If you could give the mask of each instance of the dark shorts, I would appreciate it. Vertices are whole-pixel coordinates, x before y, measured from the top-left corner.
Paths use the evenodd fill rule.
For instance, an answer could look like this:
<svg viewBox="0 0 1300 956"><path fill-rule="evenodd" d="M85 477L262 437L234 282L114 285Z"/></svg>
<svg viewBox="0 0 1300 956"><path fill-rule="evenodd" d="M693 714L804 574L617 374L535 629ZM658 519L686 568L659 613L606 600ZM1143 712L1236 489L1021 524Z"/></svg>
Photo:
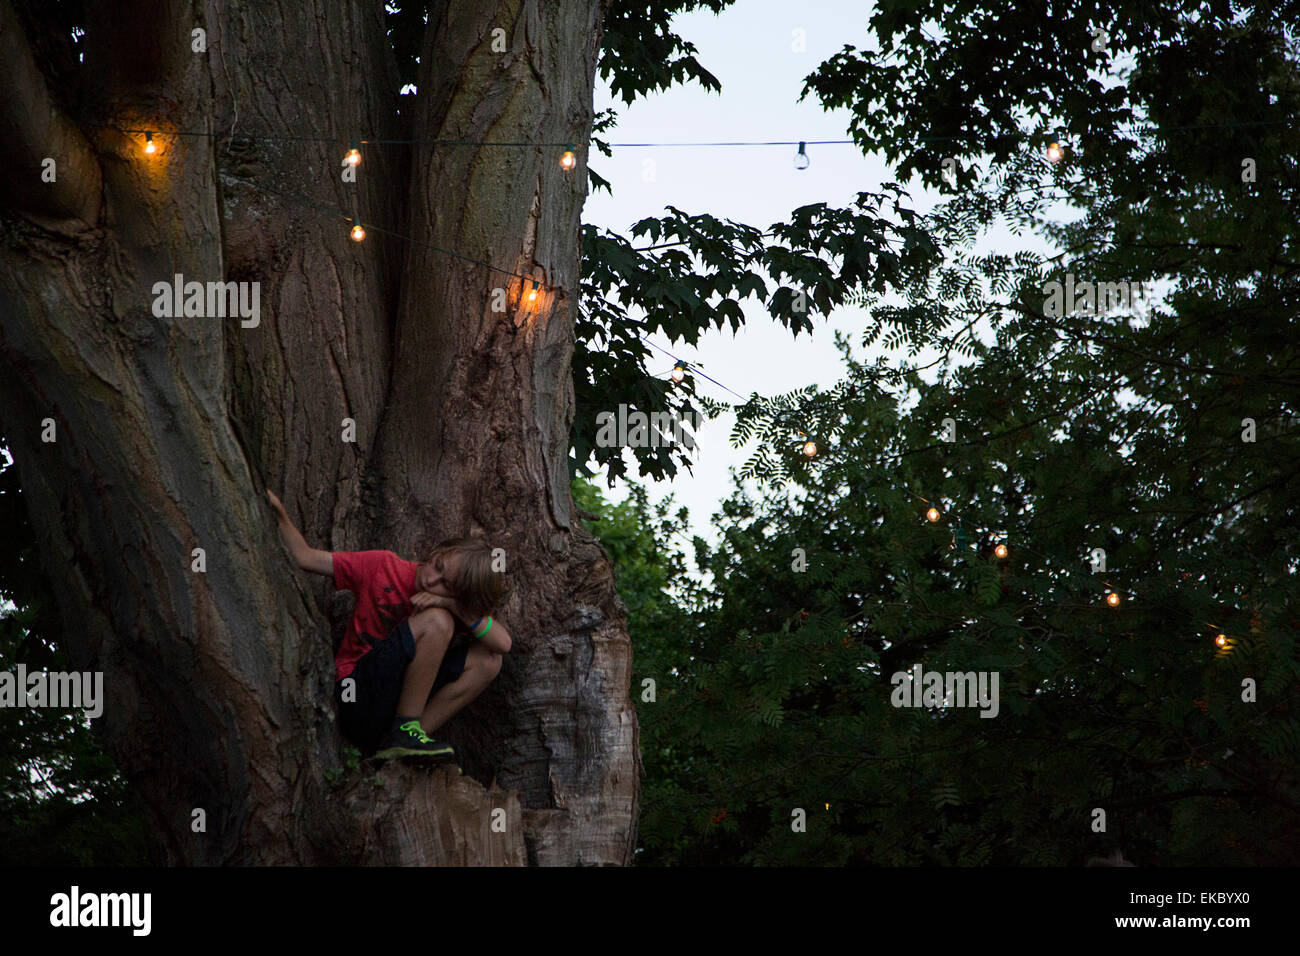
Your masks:
<svg viewBox="0 0 1300 956"><path fill-rule="evenodd" d="M365 753L373 752L379 746L392 724L400 697L406 668L414 656L415 644L408 622L402 621L388 638L375 644L356 664L349 677L355 680L354 701L343 702L343 681L336 682L335 699L339 709L341 730L345 736ZM463 635L455 635L444 656L430 696L460 677L464 671L469 642Z"/></svg>

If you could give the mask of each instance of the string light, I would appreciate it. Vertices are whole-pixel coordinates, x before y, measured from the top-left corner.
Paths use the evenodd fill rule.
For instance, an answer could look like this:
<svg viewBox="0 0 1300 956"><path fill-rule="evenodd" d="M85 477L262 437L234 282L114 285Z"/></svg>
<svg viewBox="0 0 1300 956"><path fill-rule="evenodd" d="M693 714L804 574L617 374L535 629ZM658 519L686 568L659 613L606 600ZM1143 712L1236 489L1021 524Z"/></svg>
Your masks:
<svg viewBox="0 0 1300 956"><path fill-rule="evenodd" d="M1178 131L1200 134L1207 130L1256 128L1291 124L1289 119L1216 123L1172 124L1139 124L1116 127L1114 132L1124 135L1138 135L1158 132L1162 134ZM410 138L367 140L367 144L498 147L514 147L531 148L561 144L535 141L504 141ZM760 147L796 145L795 141L662 142L611 142L606 145L615 148L704 147ZM333 135L271 134L245 134L246 138L270 142L300 141L317 142L334 142L338 137ZM934 135L913 137L907 142L918 144L962 141L975 143L980 138L978 134L966 133L954 135ZM172 135L216 138L233 136L230 131L194 130L171 130ZM1037 133L1018 131L997 138L1028 142L1037 137ZM815 145L833 145L860 146L859 141L854 139L808 141ZM143 133L142 129L121 128L113 124L104 124L103 128L111 128L123 133ZM1055 142L1059 144L1066 139L1064 128L1058 128Z"/></svg>
<svg viewBox="0 0 1300 956"><path fill-rule="evenodd" d="M800 141L795 159L796 169L806 169L811 165L806 149L806 142ZM576 162L571 143L566 143L567 150L561 155L560 162L563 169L569 170ZM360 165L361 157L357 141L353 141L353 146L345 156L345 162L352 166ZM1058 141L1053 141L1048 148L1048 158L1055 163L1064 157L1064 150ZM357 222L351 229L351 238L357 242L363 241L366 234L361 222ZM818 450L815 442L807 441L801 448L804 455L810 458L815 456ZM675 382L681 382L684 377L684 366L679 361L672 370L672 377ZM144 131L146 136L145 152L152 155L156 150L151 131ZM937 523L941 517L939 510L932 507L925 513L931 523ZM527 297L529 302L536 302L538 288L536 280L531 280L531 288ZM1006 558L1008 551L1006 544L998 544L994 550L998 558ZM1108 594L1107 601L1110 606L1117 607L1121 601L1119 595L1113 592ZM613 144L618 145L672 145L668 144ZM478 145L511 145L484 143ZM734 144L739 145L761 145L757 144ZM208 134L189 134L194 135L212 135Z"/></svg>
<svg viewBox="0 0 1300 956"><path fill-rule="evenodd" d="M526 142L516 143L477 141L409 140L382 140L378 142L408 144L431 143L438 145L520 146L530 146L536 144ZM494 271L509 275L526 278L515 273L493 267L491 264L419 241L406 236L397 236L403 239L460 259L482 265ZM623 143L609 144L615 146L724 145L789 145L776 143L756 143L689 143L676 144L666 143ZM152 131L133 129L122 129L112 127L124 133L145 133L146 139L145 152L154 153L156 148L152 138ZM800 169L806 168L811 164L806 151L807 142L799 141L796 163ZM358 141L354 140L353 146L345 156L345 160L351 165L358 165L361 161ZM297 198L246 179L233 177L238 180L256 188L292 199ZM351 238L357 242L363 241L366 234L364 227L359 222L351 228ZM206 136L210 137L224 135L207 131L173 131L174 135ZM264 136L259 138L270 141L290 139L307 140L319 140L327 138L306 136L286 137ZM536 302L538 288L535 279L528 295L528 302ZM704 374L705 379L725 389L740 398L744 397ZM561 158L562 163L567 162L567 154L572 152L573 143L565 143L570 148ZM324 211L330 211L308 201L297 199L298 201ZM939 521L937 509L931 509L931 521ZM680 372L674 367L673 380L681 381ZM816 141L825 143L840 142L851 144L852 140L842 141ZM952 137L931 137L923 139L951 139ZM1223 124L1232 126L1253 124ZM651 343L646 340L652 347L659 348ZM644 339L644 335L638 333Z"/></svg>
<svg viewBox="0 0 1300 956"><path fill-rule="evenodd" d="M1005 529L986 528L982 531L994 545L993 553L1000 559L1006 559L1009 555L1008 535ZM965 541L965 531L961 524L963 518L959 512L953 511L948 517L954 528L949 550L959 549ZM1106 601L1112 607L1118 607L1122 600L1119 591L1106 590ZM930 507L925 513L925 517L931 522L938 522L943 516L938 508ZM1025 552L1047 559L1048 563L1053 563L1049 557L1023 543L1017 546ZM929 505L929 500L913 491L908 490L911 496ZM1109 589L1111 585L1103 580L1102 584Z"/></svg>
<svg viewBox="0 0 1300 956"><path fill-rule="evenodd" d="M1046 149L1046 156L1049 162L1056 164L1060 162L1065 158L1066 152L1065 148L1060 141L1065 139L1063 130L1058 129L1056 138L1049 143Z"/></svg>
<svg viewBox="0 0 1300 956"><path fill-rule="evenodd" d="M696 368L694 373L705 380L732 394L739 399L744 400L744 396L717 380L713 378ZM666 356L674 359L675 362L681 362L674 354L651 341L644 333L638 330L637 334L645 344Z"/></svg>
<svg viewBox="0 0 1300 956"><path fill-rule="evenodd" d="M806 143L801 141L798 145L798 151L794 159L794 165L797 170L802 170L807 169L810 165L810 159L806 151Z"/></svg>
<svg viewBox="0 0 1300 956"><path fill-rule="evenodd" d="M1215 642L1218 647L1222 648L1226 646L1228 642L1225 633L1220 633L1215 637Z"/></svg>
<svg viewBox="0 0 1300 956"><path fill-rule="evenodd" d="M567 143L565 151L562 154L559 161L560 167L566 172L570 171L576 167L576 158L573 143Z"/></svg>
<svg viewBox="0 0 1300 956"><path fill-rule="evenodd" d="M230 174L227 178L263 192L268 193L334 218L341 218L349 222L353 221L352 217L335 208L323 205L295 194L276 189L265 184ZM380 228L380 231L401 240L459 260L481 266L492 272L526 281L529 276L495 266L489 262L445 248L405 235ZM727 389L740 398L745 398L732 390ZM141 130L127 130L126 132L144 132ZM645 340L644 333L637 333Z"/></svg>
<svg viewBox="0 0 1300 956"><path fill-rule="evenodd" d="M154 142L152 132L146 132L146 143L144 147L144 151L146 154L153 155L156 151L156 145Z"/></svg>

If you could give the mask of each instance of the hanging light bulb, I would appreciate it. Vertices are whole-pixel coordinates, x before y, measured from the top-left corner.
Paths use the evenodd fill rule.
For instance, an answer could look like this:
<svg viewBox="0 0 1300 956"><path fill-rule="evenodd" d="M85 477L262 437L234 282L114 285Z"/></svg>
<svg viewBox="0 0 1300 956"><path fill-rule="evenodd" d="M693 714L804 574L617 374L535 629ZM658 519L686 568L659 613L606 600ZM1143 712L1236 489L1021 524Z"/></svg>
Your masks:
<svg viewBox="0 0 1300 956"><path fill-rule="evenodd" d="M1005 559L1008 554L1008 547L1003 543L999 543L994 550L996 557L1000 559Z"/></svg>
<svg viewBox="0 0 1300 956"><path fill-rule="evenodd" d="M362 163L362 158L359 149L359 142L354 140L351 147L345 155L344 162L348 165L354 168Z"/></svg>
<svg viewBox="0 0 1300 956"><path fill-rule="evenodd" d="M575 168L576 164L576 158L573 143L567 143L565 151L561 155L559 162L561 169L567 172Z"/></svg>
<svg viewBox="0 0 1300 956"><path fill-rule="evenodd" d="M808 458L814 458L818 452L818 447L814 441L809 440L802 445L802 453Z"/></svg>
<svg viewBox="0 0 1300 956"><path fill-rule="evenodd" d="M679 361L674 366L670 374L670 376L674 382L681 383L684 379L686 368L685 364Z"/></svg>
<svg viewBox="0 0 1300 956"><path fill-rule="evenodd" d="M1228 642L1225 633L1220 633L1216 636L1215 641L1216 645L1221 648L1226 646Z"/></svg>
<svg viewBox="0 0 1300 956"><path fill-rule="evenodd" d="M937 508L932 507L927 510L926 515L927 518L931 523L940 521L941 514Z"/></svg>
<svg viewBox="0 0 1300 956"><path fill-rule="evenodd" d="M152 132L146 132L146 143L144 148L144 152L149 155L155 154L156 150L156 145L154 141Z"/></svg>
<svg viewBox="0 0 1300 956"><path fill-rule="evenodd" d="M1065 132L1063 128L1058 128L1054 139L1050 141L1046 149L1046 157L1050 163L1056 164L1062 161L1066 155L1066 150L1063 144L1065 138Z"/></svg>
<svg viewBox="0 0 1300 956"><path fill-rule="evenodd" d="M1120 595L1116 592L1111 591L1107 595L1106 600L1109 606L1116 607L1121 603Z"/></svg>
<svg viewBox="0 0 1300 956"><path fill-rule="evenodd" d="M359 221L351 227L350 235L352 240L356 242L360 242L364 240L366 233L363 226Z"/></svg>
<svg viewBox="0 0 1300 956"><path fill-rule="evenodd" d="M538 289L536 281L534 279L531 283L531 288L527 296L528 302L535 302L538 295Z"/></svg>
<svg viewBox="0 0 1300 956"><path fill-rule="evenodd" d="M794 160L794 165L796 169L801 170L807 169L810 164L810 159L806 153L806 142L799 142L798 151Z"/></svg>

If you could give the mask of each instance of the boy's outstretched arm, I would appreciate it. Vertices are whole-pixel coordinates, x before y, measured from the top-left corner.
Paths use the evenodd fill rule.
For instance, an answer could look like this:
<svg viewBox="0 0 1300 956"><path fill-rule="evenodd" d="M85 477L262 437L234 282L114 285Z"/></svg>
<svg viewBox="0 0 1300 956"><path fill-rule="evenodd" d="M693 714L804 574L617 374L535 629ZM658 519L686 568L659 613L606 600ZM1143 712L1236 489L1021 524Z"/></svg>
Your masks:
<svg viewBox="0 0 1300 956"><path fill-rule="evenodd" d="M282 504L276 495L268 489L267 494L271 505L277 513L279 531L283 541L290 551L295 561L302 570L333 576L333 557L331 552L312 549L289 518Z"/></svg>

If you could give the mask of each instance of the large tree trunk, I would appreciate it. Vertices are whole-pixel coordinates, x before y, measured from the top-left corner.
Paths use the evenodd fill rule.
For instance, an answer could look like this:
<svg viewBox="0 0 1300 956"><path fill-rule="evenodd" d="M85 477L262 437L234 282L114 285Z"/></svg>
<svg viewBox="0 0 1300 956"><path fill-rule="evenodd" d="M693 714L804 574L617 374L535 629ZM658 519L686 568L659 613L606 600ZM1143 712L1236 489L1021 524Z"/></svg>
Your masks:
<svg viewBox="0 0 1300 956"><path fill-rule="evenodd" d="M637 726L629 698L630 644L606 555L570 517L566 462L572 402L570 369L586 166L562 173L556 146L444 146L430 140L554 143L587 141L603 6L591 0L433 4L422 50L419 92L397 109L396 72L380 5L358 0L205 1L198 22L187 2L98 3L83 44L96 93L71 121L31 51L34 24L0 0L0 52L17 95L0 107L0 132L21 151L0 199L6 235L0 253L0 410L76 668L104 671L107 707L97 728L150 809L170 861L190 863L628 863L633 849L638 792ZM382 547L417 559L436 538L475 530L505 550L511 591L501 613L516 641L499 679L446 729L466 772L386 764L379 787L355 774L332 786L325 773L339 764L325 586L302 580L280 546L260 489L277 486L310 542L337 550ZM261 282L261 325L243 329L238 319L155 318L152 286L179 273L187 279ZM424 140L424 145L368 145L355 185L341 182L339 161L352 138ZM435 247L536 278L547 287L529 304L517 278L435 251ZM373 229L364 244L349 241L346 221L321 209L343 210L413 242ZM122 129L157 129L158 155L144 157L142 136ZM57 183L39 182L43 157L58 160ZM190 52L193 28L207 30L208 54ZM192 548L206 549L207 573L191 571ZM57 422L57 442L40 441L45 418ZM508 52L493 52L493 29L504 29ZM506 290L506 312L492 311L495 287ZM356 443L343 442L343 419L355 420ZM191 827L196 808L206 810L206 832ZM505 809L505 833L492 828L495 808Z"/></svg>

